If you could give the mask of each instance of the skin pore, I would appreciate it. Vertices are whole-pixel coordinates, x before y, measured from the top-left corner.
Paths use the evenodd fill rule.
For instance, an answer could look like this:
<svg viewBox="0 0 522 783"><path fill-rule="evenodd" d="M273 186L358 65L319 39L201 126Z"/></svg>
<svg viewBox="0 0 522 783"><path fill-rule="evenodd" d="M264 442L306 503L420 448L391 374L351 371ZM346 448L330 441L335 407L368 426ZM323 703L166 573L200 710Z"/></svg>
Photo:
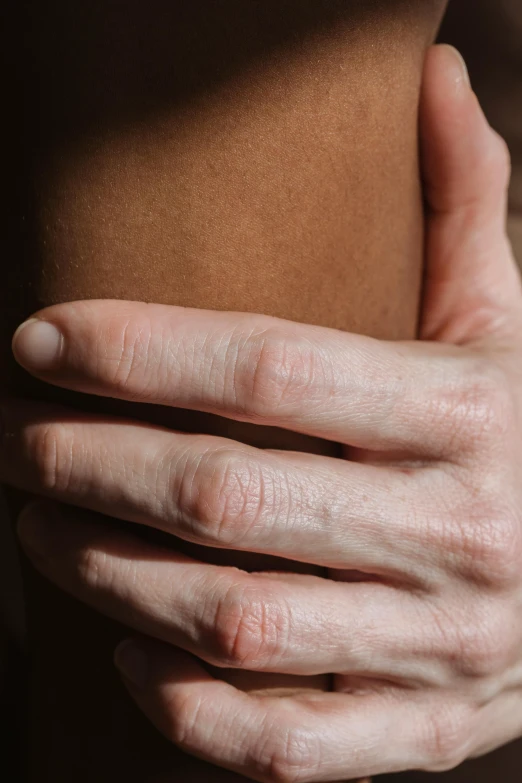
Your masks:
<svg viewBox="0 0 522 783"><path fill-rule="evenodd" d="M185 3L156 0L147 4L101 0L79 5L59 0L7 4L13 37L4 56L25 52L13 91L12 219L6 233L4 257L14 259L1 295L8 392L157 421L177 429L220 434L257 445L337 454L334 445L275 430L261 430L212 417L85 398L39 385L10 363L8 337L21 320L42 306L82 298L119 298L227 310L253 311L393 339L416 334L423 240L417 153L417 104L424 52L436 33L445 0L280 0ZM45 781L171 781L174 769L180 780L231 781L239 778L182 756L158 736L130 704L113 670L112 651L126 631L52 588L26 565L25 575L32 657L31 680L30 780ZM237 685L248 689L328 687L327 677L304 683L296 679L222 672ZM205 558L252 568L303 566L212 551ZM23 501L9 493L13 511Z"/></svg>

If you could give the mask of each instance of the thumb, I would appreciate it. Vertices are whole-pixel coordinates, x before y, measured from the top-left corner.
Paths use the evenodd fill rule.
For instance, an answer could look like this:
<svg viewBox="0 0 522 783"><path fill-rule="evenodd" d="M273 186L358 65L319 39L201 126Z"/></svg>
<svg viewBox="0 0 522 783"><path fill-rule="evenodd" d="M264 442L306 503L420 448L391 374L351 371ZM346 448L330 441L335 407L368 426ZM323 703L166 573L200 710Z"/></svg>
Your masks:
<svg viewBox="0 0 522 783"><path fill-rule="evenodd" d="M506 234L507 191L510 173L509 155L506 144L489 125L471 88L464 61L454 48L443 45L430 48L426 61L420 111L420 127L423 173L427 211L426 275L421 338L458 344L484 341L493 337L512 335L522 327L522 290L519 275Z"/></svg>

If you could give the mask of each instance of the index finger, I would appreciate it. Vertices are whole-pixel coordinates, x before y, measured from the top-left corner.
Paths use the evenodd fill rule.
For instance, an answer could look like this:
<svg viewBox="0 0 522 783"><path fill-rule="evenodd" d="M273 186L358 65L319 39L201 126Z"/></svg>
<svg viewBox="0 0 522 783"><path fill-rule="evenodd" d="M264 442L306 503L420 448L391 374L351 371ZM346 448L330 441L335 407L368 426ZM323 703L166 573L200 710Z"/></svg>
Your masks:
<svg viewBox="0 0 522 783"><path fill-rule="evenodd" d="M237 420L276 426L367 449L405 449L441 453L445 441L455 442L455 424L446 412L454 406L444 402L459 382L460 365L451 349L419 344L393 344L317 326L307 326L258 315L213 312L118 301L92 301L61 305L44 310L20 329L14 337L14 351L19 363L48 382L83 392L134 401L209 412Z"/></svg>

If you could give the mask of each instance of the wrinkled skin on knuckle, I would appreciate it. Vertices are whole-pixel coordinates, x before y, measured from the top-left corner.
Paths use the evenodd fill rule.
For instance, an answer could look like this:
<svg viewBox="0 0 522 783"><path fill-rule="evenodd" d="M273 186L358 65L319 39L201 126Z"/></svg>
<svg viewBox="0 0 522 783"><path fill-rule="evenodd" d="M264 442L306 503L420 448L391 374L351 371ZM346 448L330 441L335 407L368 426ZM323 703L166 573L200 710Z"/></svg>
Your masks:
<svg viewBox="0 0 522 783"><path fill-rule="evenodd" d="M474 716L471 708L463 704L458 705L451 703L431 707L427 712L422 743L426 763L422 765L423 770L433 773L439 773L449 771L456 768L467 759L470 753L474 727Z"/></svg>
<svg viewBox="0 0 522 783"><path fill-rule="evenodd" d="M314 345L308 341L289 334L277 327L273 327L251 338L242 348L237 362L234 383L236 391L236 397L244 414L250 418L269 419L281 413L295 410L305 401L309 404L313 404L314 399L321 395L323 389L333 386L329 364Z"/></svg>
<svg viewBox="0 0 522 783"><path fill-rule="evenodd" d="M82 549L75 554L75 568L81 589L91 592L95 592L101 590L110 590L114 574L108 557L101 551L88 547Z"/></svg>
<svg viewBox="0 0 522 783"><path fill-rule="evenodd" d="M254 671L274 666L282 658L286 648L289 634L289 615L281 601L267 589L255 584L237 583L232 585L218 599L213 609L213 618L211 622L210 645L211 655L216 666Z"/></svg>
<svg viewBox="0 0 522 783"><path fill-rule="evenodd" d="M488 459L502 455L507 439L511 437L516 418L515 409L515 402L510 384L504 372L496 365L486 359L470 359L467 370L463 373L459 384L452 390L453 404L449 400L450 421L457 441L472 452L484 455Z"/></svg>
<svg viewBox="0 0 522 783"><path fill-rule="evenodd" d="M320 771L322 754L319 739L312 732L294 724L282 721L274 725L271 739L264 745L264 753L268 755L268 759L264 764L264 771L273 783L305 783L315 780Z"/></svg>
<svg viewBox="0 0 522 783"><path fill-rule="evenodd" d="M44 493L66 492L71 484L74 462L81 457L82 448L73 429L57 421L43 425L37 425L26 434L26 447L29 458L29 463L35 467L37 484Z"/></svg>
<svg viewBox="0 0 522 783"><path fill-rule="evenodd" d="M487 684L500 680L516 662L521 636L516 619L520 602L516 603L509 597L484 596L474 589L470 590L453 585L448 591L438 597L430 609L431 621L425 625L427 631L422 654L442 667L444 687L461 688L476 693L481 692Z"/></svg>
<svg viewBox="0 0 522 783"><path fill-rule="evenodd" d="M101 346L95 372L102 384L112 389L115 394L122 394L136 400L145 402L161 394L169 379L165 375L165 369L170 367L171 352L167 333L161 328L154 328L154 324L145 316L137 318L131 315L127 317L119 316L106 321L104 325L103 339L98 340ZM175 373L170 372L169 377Z"/></svg>
<svg viewBox="0 0 522 783"><path fill-rule="evenodd" d="M271 510L281 506L277 477L269 468L239 449L227 447L217 450L213 449L196 458L196 463L189 464L178 491L178 506L181 523L186 530L203 542L218 545L239 546L245 537L251 535L264 517L270 518Z"/></svg>
<svg viewBox="0 0 522 783"><path fill-rule="evenodd" d="M268 709L266 715L262 718L248 750L247 763L250 770L277 783L299 783L313 780L320 766L320 751L318 743L312 735L301 728L289 724L287 715L279 715L279 709ZM170 741L190 752L215 754L220 751L219 740L214 739L215 730L220 722L228 720L229 716L222 716L220 706L214 702L207 704L197 692L185 693L181 695L176 693L163 704L165 733Z"/></svg>
<svg viewBox="0 0 522 783"><path fill-rule="evenodd" d="M204 710L204 706L200 693L193 691L188 693L184 691L180 694L177 690L170 697L166 698L162 706L164 733L172 743L188 751L207 751L211 749L203 745L202 738L206 732L201 730L201 717Z"/></svg>
<svg viewBox="0 0 522 783"><path fill-rule="evenodd" d="M24 446L27 455L24 462L29 465L37 488L45 495L64 497L72 503L77 497L90 498L96 496L96 490L91 494L92 487L99 486L99 472L101 468L110 475L112 481L116 484L135 480L136 476L142 477L143 470L141 464L135 465L130 457L125 463L120 460L117 449L113 449L113 443L98 439L88 424L55 421L33 426L25 433Z"/></svg>
<svg viewBox="0 0 522 783"><path fill-rule="evenodd" d="M459 561L459 572L464 579L484 589L492 591L509 591L521 585L522 577L522 520L513 503L509 503L507 498L486 498L484 493L479 493L473 503L466 518L460 525L460 540L455 548Z"/></svg>
<svg viewBox="0 0 522 783"><path fill-rule="evenodd" d="M452 641L448 653L448 657L458 677L476 681L481 681L501 675L506 669L511 661L513 649L512 631L510 627L509 614L499 602L493 601L475 607L473 611L468 611L462 621L455 624L451 636Z"/></svg>
<svg viewBox="0 0 522 783"><path fill-rule="evenodd" d="M126 610L132 615L135 611L139 616L143 611L143 607L154 607L157 611L157 603L153 585L138 578L139 568L134 562L121 559L110 554L103 549L89 544L68 555L69 567L73 570L73 574L67 577L67 583L73 593L89 603L93 602L97 606L103 606L103 611L109 611L115 600L117 605L125 602Z"/></svg>

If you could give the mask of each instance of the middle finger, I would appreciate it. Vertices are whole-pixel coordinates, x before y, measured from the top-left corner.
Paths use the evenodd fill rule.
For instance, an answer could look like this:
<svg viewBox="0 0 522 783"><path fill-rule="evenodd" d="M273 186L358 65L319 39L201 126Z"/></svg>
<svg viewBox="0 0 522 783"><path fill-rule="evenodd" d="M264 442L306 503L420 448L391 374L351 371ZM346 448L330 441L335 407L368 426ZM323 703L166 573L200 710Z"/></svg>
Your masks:
<svg viewBox="0 0 522 783"><path fill-rule="evenodd" d="M427 585L434 581L446 555L444 547L422 545L442 512L429 501L440 476L433 470L430 475L430 494L426 494L421 471L360 464L310 455L264 451L217 437L184 434L134 422L81 416L53 407L16 403L4 410L4 448L0 450L0 479L18 488L129 521L150 526L201 545L274 555L334 569L360 570L390 579Z"/></svg>

